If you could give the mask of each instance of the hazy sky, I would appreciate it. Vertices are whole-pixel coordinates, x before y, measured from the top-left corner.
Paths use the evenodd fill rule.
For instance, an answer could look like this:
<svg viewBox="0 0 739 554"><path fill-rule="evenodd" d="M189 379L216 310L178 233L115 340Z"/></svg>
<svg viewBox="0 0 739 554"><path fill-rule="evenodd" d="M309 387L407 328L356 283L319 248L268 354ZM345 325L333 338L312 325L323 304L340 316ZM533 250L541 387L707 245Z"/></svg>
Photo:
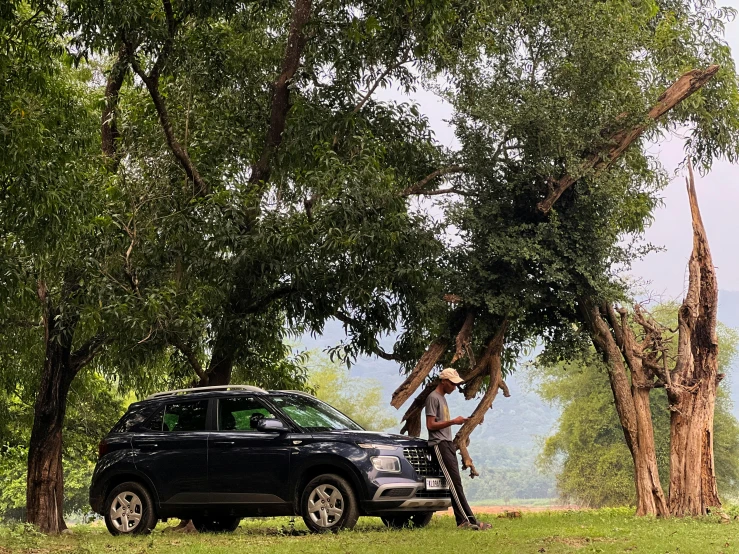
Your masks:
<svg viewBox="0 0 739 554"><path fill-rule="evenodd" d="M663 299L681 300L687 279L687 263L692 247L691 221L685 186L684 171L676 176L662 193L664 205L655 212L655 221L646 233L646 240L655 245L663 247L665 251L651 254L633 266L630 275L642 283L642 288ZM696 184L700 206L718 276L720 290L739 290L739 183L736 177L738 168L725 161L717 161L705 177L696 173ZM438 139L444 145L453 147L456 142L452 130L445 122L451 115L451 108L437 99L433 94L420 91L411 98L420 104L423 112L427 114ZM673 176L684 157L682 141L679 137L672 137L650 148L651 153L658 156L669 175ZM739 55L739 18L727 24L726 36L736 59ZM380 98L398 100L402 97L396 90L377 91ZM739 9L739 0L723 1L718 4Z"/></svg>

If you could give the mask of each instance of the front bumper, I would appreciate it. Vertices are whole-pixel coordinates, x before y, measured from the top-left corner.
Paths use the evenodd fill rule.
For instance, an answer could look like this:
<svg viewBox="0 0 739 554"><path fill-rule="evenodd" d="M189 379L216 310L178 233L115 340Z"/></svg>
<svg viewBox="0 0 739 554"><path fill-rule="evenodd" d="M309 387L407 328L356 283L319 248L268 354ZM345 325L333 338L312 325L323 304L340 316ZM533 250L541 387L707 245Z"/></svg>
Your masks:
<svg viewBox="0 0 739 554"><path fill-rule="evenodd" d="M425 482L415 482L413 483L387 483L380 486L376 491L372 499L364 503L364 509L369 514L381 514L390 512L417 511L434 511L445 510L451 506L451 496L449 490L429 491L425 490Z"/></svg>

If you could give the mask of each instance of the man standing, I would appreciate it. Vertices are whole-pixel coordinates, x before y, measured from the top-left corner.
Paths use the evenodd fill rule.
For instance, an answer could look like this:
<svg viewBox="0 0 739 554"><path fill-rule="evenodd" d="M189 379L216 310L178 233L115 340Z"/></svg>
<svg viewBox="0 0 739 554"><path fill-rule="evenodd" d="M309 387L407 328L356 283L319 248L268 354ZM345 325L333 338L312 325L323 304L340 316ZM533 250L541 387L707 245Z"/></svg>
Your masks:
<svg viewBox="0 0 739 554"><path fill-rule="evenodd" d="M444 396L454 391L458 385L464 382L454 368L446 368L439 375L441 381L434 391L429 395L425 403L426 421L429 437L429 445L433 448L449 487L452 499L452 504L458 528L471 529L488 529L492 526L487 523L477 521L468 504L463 491L456 453L451 430L451 425L461 425L468 419L461 416L451 419L447 402Z"/></svg>

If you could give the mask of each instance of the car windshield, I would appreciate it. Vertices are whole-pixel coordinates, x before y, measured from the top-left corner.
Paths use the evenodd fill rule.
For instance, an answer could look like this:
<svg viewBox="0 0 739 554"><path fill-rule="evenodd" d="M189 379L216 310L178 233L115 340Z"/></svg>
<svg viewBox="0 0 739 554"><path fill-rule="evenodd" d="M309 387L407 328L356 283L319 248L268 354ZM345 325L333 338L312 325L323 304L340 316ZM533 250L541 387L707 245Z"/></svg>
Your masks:
<svg viewBox="0 0 739 554"><path fill-rule="evenodd" d="M314 398L300 395L274 395L269 398L275 405L281 409L299 426L309 431L354 430L361 431L363 428L329 405Z"/></svg>

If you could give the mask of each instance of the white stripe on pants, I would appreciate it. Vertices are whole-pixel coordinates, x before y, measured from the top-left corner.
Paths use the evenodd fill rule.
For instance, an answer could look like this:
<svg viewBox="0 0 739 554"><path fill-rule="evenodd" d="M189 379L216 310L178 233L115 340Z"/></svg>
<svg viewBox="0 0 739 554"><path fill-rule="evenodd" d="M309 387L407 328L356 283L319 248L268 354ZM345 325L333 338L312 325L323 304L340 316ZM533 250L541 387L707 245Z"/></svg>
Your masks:
<svg viewBox="0 0 739 554"><path fill-rule="evenodd" d="M469 518L458 496L452 480L444 463L443 458L439 449L438 445L434 445L435 452L440 466L444 474L451 492L452 497L460 511L464 516L467 522L470 523Z"/></svg>

